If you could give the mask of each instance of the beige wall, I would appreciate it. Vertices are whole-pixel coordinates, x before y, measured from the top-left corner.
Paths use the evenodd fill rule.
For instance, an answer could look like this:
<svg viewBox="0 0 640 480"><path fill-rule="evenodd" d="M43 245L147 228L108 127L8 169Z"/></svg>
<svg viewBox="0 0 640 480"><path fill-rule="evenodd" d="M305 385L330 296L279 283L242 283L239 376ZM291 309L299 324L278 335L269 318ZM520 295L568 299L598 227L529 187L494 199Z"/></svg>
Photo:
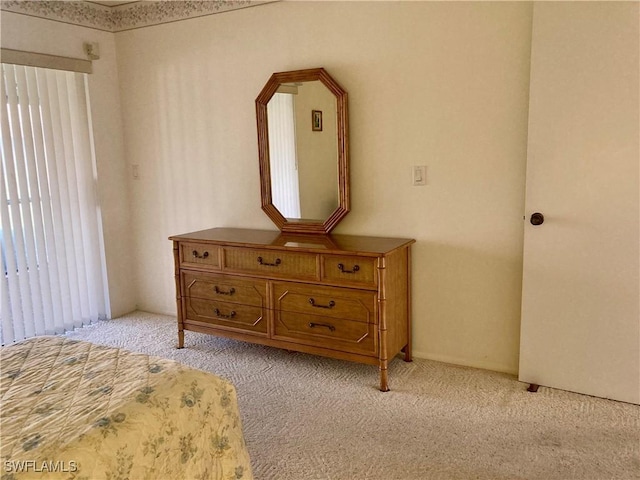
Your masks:
<svg viewBox="0 0 640 480"><path fill-rule="evenodd" d="M81 41L100 41L101 55L90 81L113 315L135 308L175 315L173 264L169 235L218 226L274 229L260 205L254 100L272 72L322 66L349 92L352 211L336 229L337 233L417 238L413 253L413 327L415 356L516 373L518 364L524 188L532 4L516 2L281 2L222 14L113 34L2 12L2 47L81 56ZM412 165L427 165L427 187L411 186ZM131 179L131 166L138 165L139 179Z"/></svg>
<svg viewBox="0 0 640 480"><path fill-rule="evenodd" d="M413 253L413 326L415 356L511 372L517 372L522 263L523 215L531 25L531 4L518 2L283 2L116 34L127 162L139 165L140 179L130 182L139 306L150 311L175 314L175 296L169 235L218 226L274 229L260 208L254 100L272 72L322 66L349 92L352 210L335 231L339 233L413 237L417 239ZM413 164L427 165L427 186L412 187L411 174Z"/></svg>
<svg viewBox="0 0 640 480"><path fill-rule="evenodd" d="M127 184L127 174L123 147L121 118L116 61L115 40L113 34L3 11L1 17L1 44L4 48L80 58L86 58L83 51L83 41L99 42L101 59L93 62L93 73L89 77L89 84L98 176L98 192L103 222L111 314L115 317L134 310L136 306L136 287L131 274L135 266L131 248L132 242L130 231L129 198Z"/></svg>

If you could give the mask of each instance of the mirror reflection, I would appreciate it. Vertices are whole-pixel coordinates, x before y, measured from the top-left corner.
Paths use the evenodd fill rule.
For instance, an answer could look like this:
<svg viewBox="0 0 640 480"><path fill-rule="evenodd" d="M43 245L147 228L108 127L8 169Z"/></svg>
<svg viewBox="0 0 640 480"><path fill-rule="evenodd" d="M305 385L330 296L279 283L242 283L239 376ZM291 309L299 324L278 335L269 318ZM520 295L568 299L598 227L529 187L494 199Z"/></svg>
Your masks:
<svg viewBox="0 0 640 480"><path fill-rule="evenodd" d="M349 189L348 122L347 92L322 68L308 69L273 73L255 100L258 140L258 152L260 172L260 189L262 209L283 233L308 234L328 234L349 212L350 198Z"/></svg>
<svg viewBox="0 0 640 480"><path fill-rule="evenodd" d="M267 104L269 152L272 203L287 220L325 221L339 206L337 107L336 97L320 80L313 81L282 83Z"/></svg>

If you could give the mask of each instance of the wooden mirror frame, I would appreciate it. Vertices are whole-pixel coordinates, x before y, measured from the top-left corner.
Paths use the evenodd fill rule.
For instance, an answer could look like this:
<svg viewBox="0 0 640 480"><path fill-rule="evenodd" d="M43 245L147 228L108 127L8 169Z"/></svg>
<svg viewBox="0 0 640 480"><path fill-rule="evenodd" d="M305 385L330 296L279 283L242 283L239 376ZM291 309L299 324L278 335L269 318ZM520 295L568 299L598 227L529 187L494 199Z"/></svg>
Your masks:
<svg viewBox="0 0 640 480"><path fill-rule="evenodd" d="M282 232L301 233L328 234L349 211L349 180L347 93L323 68L311 69L274 73L270 78L255 101L256 107L262 209ZM273 204L272 198L268 130L267 105L269 101L282 83L319 81L323 83L336 98L337 108L337 133L338 189L339 193L338 206L330 216L324 221L308 221L303 219L296 221L285 218Z"/></svg>

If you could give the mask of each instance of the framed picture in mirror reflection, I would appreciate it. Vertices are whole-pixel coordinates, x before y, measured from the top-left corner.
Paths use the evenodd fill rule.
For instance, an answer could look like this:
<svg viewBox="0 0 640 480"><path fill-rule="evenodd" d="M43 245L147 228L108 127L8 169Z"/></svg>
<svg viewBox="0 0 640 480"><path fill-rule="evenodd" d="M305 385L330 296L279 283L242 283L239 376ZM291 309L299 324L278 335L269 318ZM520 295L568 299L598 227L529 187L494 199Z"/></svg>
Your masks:
<svg viewBox="0 0 640 480"><path fill-rule="evenodd" d="M312 131L321 131L323 130L322 123L322 111L318 110L312 110Z"/></svg>

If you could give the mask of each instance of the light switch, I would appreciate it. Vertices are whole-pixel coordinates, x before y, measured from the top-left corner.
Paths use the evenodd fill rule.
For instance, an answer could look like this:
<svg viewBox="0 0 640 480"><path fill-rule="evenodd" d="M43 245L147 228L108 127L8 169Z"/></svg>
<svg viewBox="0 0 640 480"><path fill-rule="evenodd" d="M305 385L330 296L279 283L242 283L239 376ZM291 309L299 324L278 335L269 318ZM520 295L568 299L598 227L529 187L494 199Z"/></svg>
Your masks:
<svg viewBox="0 0 640 480"><path fill-rule="evenodd" d="M139 165L137 164L133 164L132 167L132 177L135 179L139 179Z"/></svg>
<svg viewBox="0 0 640 480"><path fill-rule="evenodd" d="M413 186L422 186L426 185L426 165L413 165Z"/></svg>

